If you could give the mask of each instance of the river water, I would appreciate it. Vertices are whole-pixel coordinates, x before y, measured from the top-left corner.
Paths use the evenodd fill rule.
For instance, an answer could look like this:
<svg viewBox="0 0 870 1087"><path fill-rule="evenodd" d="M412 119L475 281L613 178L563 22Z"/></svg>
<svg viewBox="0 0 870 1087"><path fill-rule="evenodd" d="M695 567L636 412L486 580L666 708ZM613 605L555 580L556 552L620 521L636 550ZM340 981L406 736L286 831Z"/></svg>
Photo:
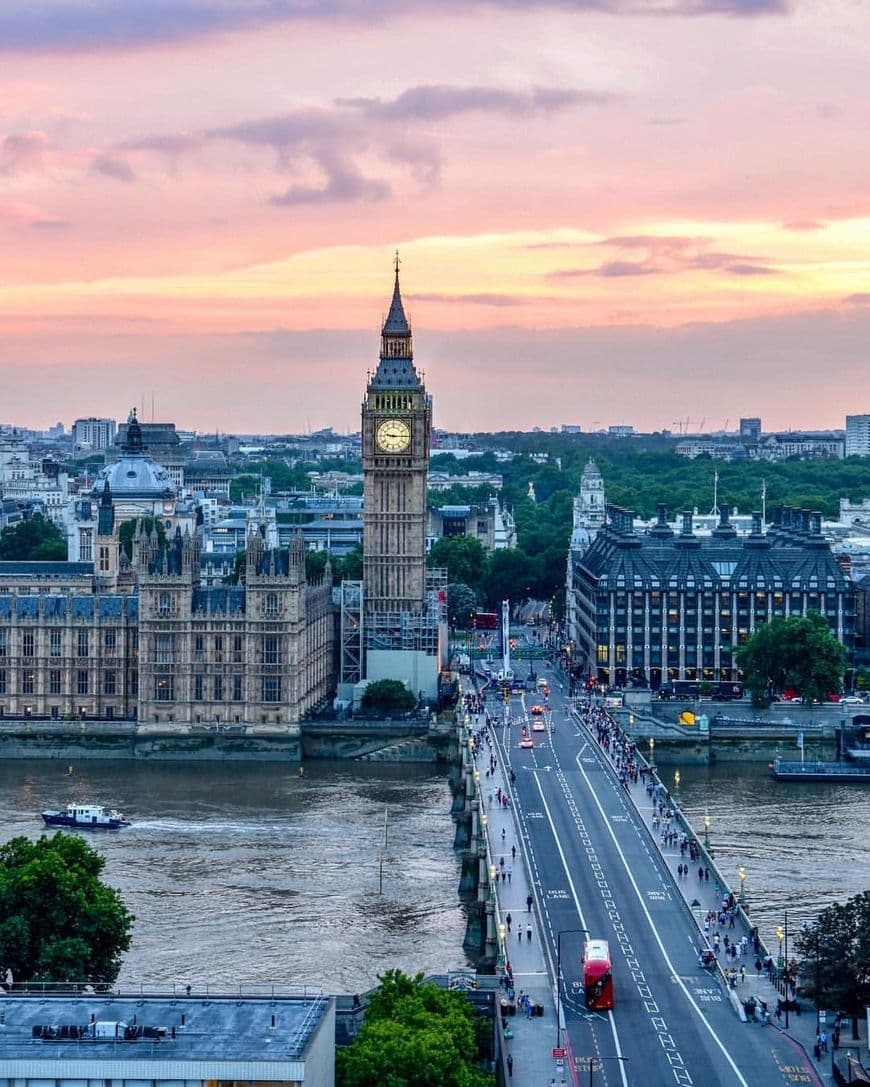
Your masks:
<svg viewBox="0 0 870 1087"><path fill-rule="evenodd" d="M463 966L464 915L457 898L459 866L454 852L449 790L445 776L432 768L343 762L306 763L304 778L286 765L80 761L69 776L66 764L50 761L0 761L0 841L21 833L35 837L43 827L38 812L75 800L116 805L135 821L119 833L95 833L88 838L106 857L105 879L120 891L136 919L132 945L124 960L121 982L275 982L318 985L336 993L370 988L378 973L395 966L410 972L436 973ZM788 907L790 931L826 905L870 888L870 808L866 786L774 784L760 765L722 764L681 769L680 802L701 835L705 810L712 819L711 840L724 875L736 888L738 864L745 865L750 910L771 950L776 947L773 932ZM389 813L382 895L379 891L379 853L384 839L384 809ZM662 769L667 784L672 785L673 769Z"/></svg>
<svg viewBox="0 0 870 1087"><path fill-rule="evenodd" d="M38 812L76 800L109 804L122 810L134 824L120 832L93 832L87 838L106 856L105 880L119 889L136 920L132 944L124 959L121 982L275 982L319 985L333 992L355 992L373 985L378 973L395 966L432 973L467 965L462 946L466 922L457 897L459 866L454 850L447 777L427 767L348 763L308 763L301 778L296 767L265 763L177 763L79 761L69 777L66 762L24 760L0 762L0 840L19 834L35 837L43 827ZM380 895L378 855L384 842L384 811L388 810L388 834Z"/></svg>

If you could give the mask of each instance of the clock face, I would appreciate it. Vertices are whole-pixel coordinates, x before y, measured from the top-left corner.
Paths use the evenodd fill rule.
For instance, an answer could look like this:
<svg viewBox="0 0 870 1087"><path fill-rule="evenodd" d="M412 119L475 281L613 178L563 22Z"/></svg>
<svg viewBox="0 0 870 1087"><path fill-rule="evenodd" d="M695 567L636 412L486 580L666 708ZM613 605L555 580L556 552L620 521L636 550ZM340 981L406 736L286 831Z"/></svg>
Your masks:
<svg viewBox="0 0 870 1087"><path fill-rule="evenodd" d="M392 453L404 451L410 444L411 431L408 423L399 419L388 419L379 424L376 431L376 441L381 450Z"/></svg>

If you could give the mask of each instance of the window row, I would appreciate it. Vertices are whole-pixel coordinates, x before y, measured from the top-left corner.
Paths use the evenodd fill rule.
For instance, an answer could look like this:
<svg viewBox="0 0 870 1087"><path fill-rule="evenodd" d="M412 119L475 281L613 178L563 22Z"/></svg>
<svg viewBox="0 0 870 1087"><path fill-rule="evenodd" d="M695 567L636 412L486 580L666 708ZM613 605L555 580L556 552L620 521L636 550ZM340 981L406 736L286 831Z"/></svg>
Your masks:
<svg viewBox="0 0 870 1087"><path fill-rule="evenodd" d="M69 639L66 638L67 631L60 629L48 629L47 654L52 657L62 657L67 649L75 656L81 658L89 657L93 648L100 646L104 655L115 655L123 644L123 633L115 629L107 629L101 632L82 629L69 632ZM24 658L31 658L37 655L38 642L36 629L24 628L19 630L19 634L16 653ZM13 655L12 640L12 632L8 629L0 629L0 659ZM134 652L138 644L138 632L132 629L129 633L130 647Z"/></svg>

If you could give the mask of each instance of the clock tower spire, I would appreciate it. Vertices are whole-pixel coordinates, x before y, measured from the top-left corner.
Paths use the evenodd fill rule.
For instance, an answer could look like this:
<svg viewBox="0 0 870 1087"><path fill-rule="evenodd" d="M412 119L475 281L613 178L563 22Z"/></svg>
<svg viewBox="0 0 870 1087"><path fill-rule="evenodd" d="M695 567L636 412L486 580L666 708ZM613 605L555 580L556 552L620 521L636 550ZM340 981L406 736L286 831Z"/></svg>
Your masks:
<svg viewBox="0 0 870 1087"><path fill-rule="evenodd" d="M370 635L374 626L388 627L387 616L395 617L395 627L400 626L402 613L423 613L426 595L426 500L431 421L431 401L413 362L412 331L404 310L399 281L399 259L396 253L393 297L382 328L379 363L368 384L362 407L362 449L364 480L364 592L367 629Z"/></svg>

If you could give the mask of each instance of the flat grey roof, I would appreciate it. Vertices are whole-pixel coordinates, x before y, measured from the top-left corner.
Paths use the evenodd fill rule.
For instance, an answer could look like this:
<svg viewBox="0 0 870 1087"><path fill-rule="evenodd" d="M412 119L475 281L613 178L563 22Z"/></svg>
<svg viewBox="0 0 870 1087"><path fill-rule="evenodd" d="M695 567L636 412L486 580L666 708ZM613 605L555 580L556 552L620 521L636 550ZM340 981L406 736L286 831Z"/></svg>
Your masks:
<svg viewBox="0 0 870 1087"><path fill-rule="evenodd" d="M302 1061L311 1037L329 1005L329 998L318 995L293 997L258 998L235 995L221 996L119 996L115 994L73 996L0 994L0 1015L4 1016L0 1037L0 1060L130 1060L205 1061ZM120 1023L143 1028L142 1036L125 1041L123 1026L118 1039L87 1038L90 1023ZM55 1033L49 1040L36 1036L35 1028L42 1028L41 1034ZM86 1037L77 1037L84 1026Z"/></svg>

